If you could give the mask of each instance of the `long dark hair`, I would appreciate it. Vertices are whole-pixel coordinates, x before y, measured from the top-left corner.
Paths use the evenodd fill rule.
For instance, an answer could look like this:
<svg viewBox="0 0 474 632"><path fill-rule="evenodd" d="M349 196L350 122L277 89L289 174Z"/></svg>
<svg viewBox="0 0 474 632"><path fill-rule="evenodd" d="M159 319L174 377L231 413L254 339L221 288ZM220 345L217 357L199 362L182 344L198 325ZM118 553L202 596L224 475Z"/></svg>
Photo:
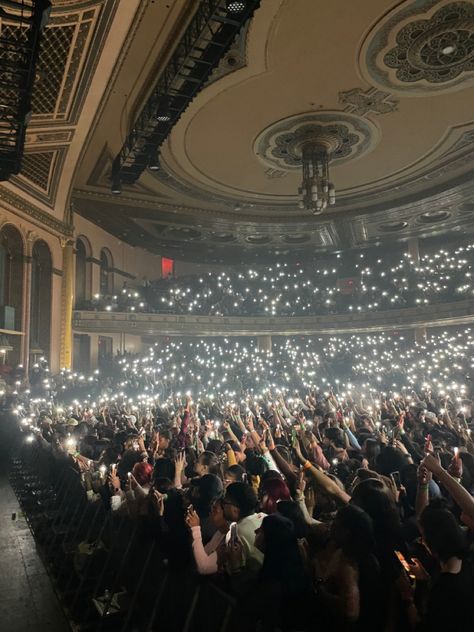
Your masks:
<svg viewBox="0 0 474 632"><path fill-rule="evenodd" d="M442 505L435 501L426 507L423 511L420 517L420 523L423 533L423 538L430 550L441 562L445 562L453 557L463 559L467 553L468 545L466 536L453 514Z"/></svg>
<svg viewBox="0 0 474 632"><path fill-rule="evenodd" d="M278 512L264 518L261 527L264 535L265 547L264 561L260 575L260 579L280 583L288 593L298 593L309 588L309 580L306 573L292 522Z"/></svg>
<svg viewBox="0 0 474 632"><path fill-rule="evenodd" d="M397 548L401 539L401 528L400 517L396 505L385 487L384 483L378 479L367 479L359 483L353 490L351 503L361 508L372 518L375 538L379 549L390 549Z"/></svg>

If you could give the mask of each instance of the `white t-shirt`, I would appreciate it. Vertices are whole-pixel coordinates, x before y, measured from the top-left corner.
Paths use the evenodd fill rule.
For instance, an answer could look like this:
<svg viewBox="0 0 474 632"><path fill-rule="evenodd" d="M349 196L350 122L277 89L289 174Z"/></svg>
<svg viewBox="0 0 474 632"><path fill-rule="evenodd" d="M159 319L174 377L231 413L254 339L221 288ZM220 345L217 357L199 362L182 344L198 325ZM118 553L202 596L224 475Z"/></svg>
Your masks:
<svg viewBox="0 0 474 632"><path fill-rule="evenodd" d="M252 514L244 518L237 523L237 535L243 544L245 559L245 566L250 569L259 570L263 563L264 556L262 552L255 547L255 531L260 527L263 520L266 516L266 514L261 512Z"/></svg>

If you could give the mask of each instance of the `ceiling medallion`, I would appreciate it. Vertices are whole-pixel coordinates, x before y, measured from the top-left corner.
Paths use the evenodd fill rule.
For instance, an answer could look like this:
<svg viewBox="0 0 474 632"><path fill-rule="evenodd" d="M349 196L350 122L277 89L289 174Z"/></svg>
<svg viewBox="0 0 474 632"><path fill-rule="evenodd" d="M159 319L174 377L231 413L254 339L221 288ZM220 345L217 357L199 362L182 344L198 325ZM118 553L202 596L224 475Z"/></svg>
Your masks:
<svg viewBox="0 0 474 632"><path fill-rule="evenodd" d="M450 89L461 84L464 89L474 78L474 5L470 2L454 2L447 4L430 15L438 2L427 0L420 11L419 2L413 2L407 7L392 14L383 24L379 23L369 35L362 47L359 61L363 74L387 88L416 94Z"/></svg>
<svg viewBox="0 0 474 632"><path fill-rule="evenodd" d="M379 131L373 122L350 113L335 111L325 111L316 113L303 113L274 123L261 132L254 142L254 151L267 168L288 171L302 169L303 175L302 183L299 189L300 199L299 207L318 214L335 204L335 189L329 178L329 163L336 165L356 158L374 147L379 137Z"/></svg>

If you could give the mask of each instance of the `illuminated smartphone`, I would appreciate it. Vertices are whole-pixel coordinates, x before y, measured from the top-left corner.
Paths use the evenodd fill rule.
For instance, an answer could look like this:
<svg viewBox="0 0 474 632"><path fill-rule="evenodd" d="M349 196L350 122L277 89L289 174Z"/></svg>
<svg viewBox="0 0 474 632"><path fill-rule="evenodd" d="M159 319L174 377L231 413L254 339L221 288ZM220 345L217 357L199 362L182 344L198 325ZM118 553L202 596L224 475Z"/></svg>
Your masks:
<svg viewBox="0 0 474 632"><path fill-rule="evenodd" d="M237 542L237 524L238 523L235 522L231 523L229 531L226 537L226 544L231 544L229 545L234 546Z"/></svg>
<svg viewBox="0 0 474 632"><path fill-rule="evenodd" d="M408 562L401 552L397 551L395 551L395 553L397 557L405 571L412 588L414 588L416 584L416 578Z"/></svg>
<svg viewBox="0 0 474 632"><path fill-rule="evenodd" d="M390 476L395 486L396 486L397 490L401 488L401 482L400 475L399 471L395 471L391 473L390 472Z"/></svg>

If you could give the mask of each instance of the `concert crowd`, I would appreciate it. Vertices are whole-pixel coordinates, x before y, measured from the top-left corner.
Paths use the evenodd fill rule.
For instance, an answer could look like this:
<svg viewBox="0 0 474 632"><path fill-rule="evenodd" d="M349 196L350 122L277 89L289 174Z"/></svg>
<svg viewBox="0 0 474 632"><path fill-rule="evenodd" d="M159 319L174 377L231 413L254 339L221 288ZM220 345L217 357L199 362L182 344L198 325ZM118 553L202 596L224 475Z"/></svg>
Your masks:
<svg viewBox="0 0 474 632"><path fill-rule="evenodd" d="M78 309L225 316L304 316L391 310L470 299L473 295L472 277L474 245L469 244L452 250L442 249L432 254L424 254L418 262L409 255L394 254L380 257L373 254L337 254L329 256L324 265L304 265L277 263L262 271L246 268L240 272L228 271L161 279L157 281L143 280L140 287L129 287L126 282L120 292L110 296L97 294L89 300L76 305Z"/></svg>
<svg viewBox="0 0 474 632"><path fill-rule="evenodd" d="M472 382L474 337L469 329L433 331L421 345L409 333L275 339L272 351L258 351L254 339L175 340L153 345L146 353L118 355L106 366L88 375L65 370L52 377L44 360L33 366L27 381L19 370L4 394L4 405L11 407L25 440L49 452L58 462L66 462L80 473L89 503L102 503L109 512L147 522L169 567L203 576L233 598L236 604L230 622L231 630L317 630L472 630L470 610L474 587L473 545L474 527L474 464Z"/></svg>

